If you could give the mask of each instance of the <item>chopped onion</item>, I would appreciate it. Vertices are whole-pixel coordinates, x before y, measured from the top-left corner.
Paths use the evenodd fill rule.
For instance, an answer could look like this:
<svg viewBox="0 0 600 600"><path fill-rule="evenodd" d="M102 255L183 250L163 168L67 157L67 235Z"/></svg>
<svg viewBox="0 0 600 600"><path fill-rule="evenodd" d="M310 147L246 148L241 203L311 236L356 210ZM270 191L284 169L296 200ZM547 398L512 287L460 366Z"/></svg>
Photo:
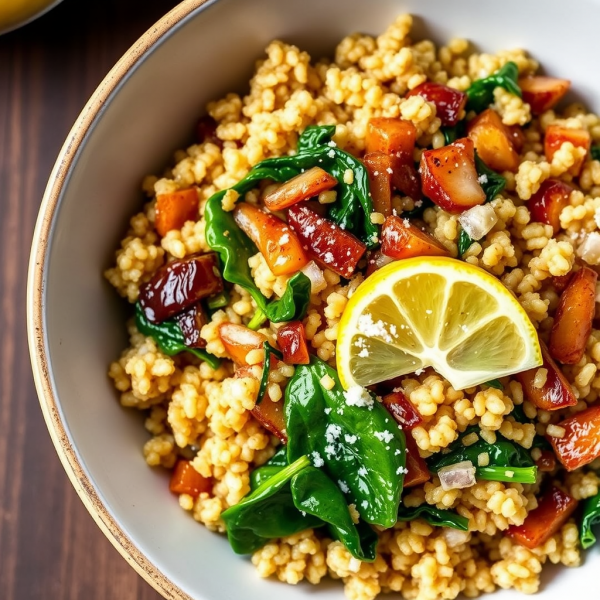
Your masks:
<svg viewBox="0 0 600 600"><path fill-rule="evenodd" d="M456 529L449 527L443 527L443 535L448 546L448 547L453 548L465 544L469 541L471 537L471 533L468 531L464 531Z"/></svg>
<svg viewBox="0 0 600 600"><path fill-rule="evenodd" d="M300 270L311 280L311 294L315 294L320 292L327 287L327 283L324 277L323 271L320 269L314 261L310 261Z"/></svg>
<svg viewBox="0 0 600 600"><path fill-rule="evenodd" d="M471 461L464 461L459 463L458 463L441 468L438 473L442 487L445 491L456 489L461 489L473 486L476 482L475 473L476 470Z"/></svg>
<svg viewBox="0 0 600 600"><path fill-rule="evenodd" d="M471 239L475 240L479 240L485 236L493 227L497 222L498 219L494 210L490 203L473 207L461 214L458 220L461 226Z"/></svg>
<svg viewBox="0 0 600 600"><path fill-rule="evenodd" d="M577 248L577 254L587 263L591 265L596 265L600 264L600 233L594 231L587 234L582 244Z"/></svg>

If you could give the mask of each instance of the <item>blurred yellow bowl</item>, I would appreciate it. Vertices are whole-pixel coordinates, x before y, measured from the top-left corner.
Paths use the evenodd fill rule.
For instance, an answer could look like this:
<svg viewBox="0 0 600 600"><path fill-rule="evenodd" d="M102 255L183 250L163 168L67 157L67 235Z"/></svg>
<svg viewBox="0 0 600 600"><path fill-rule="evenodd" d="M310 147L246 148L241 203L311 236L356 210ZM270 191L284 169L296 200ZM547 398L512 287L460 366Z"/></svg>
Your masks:
<svg viewBox="0 0 600 600"><path fill-rule="evenodd" d="M6 33L24 25L44 14L54 7L59 4L62 0L0 0L0 34Z"/></svg>

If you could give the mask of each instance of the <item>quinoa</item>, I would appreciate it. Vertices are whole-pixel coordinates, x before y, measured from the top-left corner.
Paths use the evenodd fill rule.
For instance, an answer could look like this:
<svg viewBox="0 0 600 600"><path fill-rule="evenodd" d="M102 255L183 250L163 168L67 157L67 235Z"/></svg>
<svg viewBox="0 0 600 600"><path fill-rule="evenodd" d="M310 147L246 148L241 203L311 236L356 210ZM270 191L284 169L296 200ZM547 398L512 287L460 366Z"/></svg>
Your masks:
<svg viewBox="0 0 600 600"><path fill-rule="evenodd" d="M512 60L522 76L536 73L540 65L519 47L490 54L475 52L468 41L457 38L438 48L429 40L413 40L411 15L401 15L378 37L355 32L338 43L333 59L314 62L306 52L280 39L271 42L258 62L245 94L230 93L205 107L215 124L215 136L177 151L163 177L148 176L141 185L149 200L132 219L105 277L129 303L137 302L142 287L164 264L211 250L206 238L205 205L208 197L239 182L254 165L266 158L294 154L299 134L309 125L335 124L334 145L359 157L364 151L368 121L378 116L409 120L416 127L415 161L427 147L439 148L446 142L435 104L418 95L404 96L427 80L465 91L474 80L490 75ZM456 533L418 519L378 530L379 542L375 562L360 562L338 541L332 540L319 528L268 542L251 559L259 575L295 584L304 579L315 585L328 576L342 582L349 600L372 600L381 593L393 591L413 600L478 596L505 587L531 594L539 589L542 568L547 562L575 567L582 561L576 526L571 519L542 545L531 551L503 534L510 526L520 526L537 506L540 485L480 480L470 488L444 490L436 476L404 491L403 505L451 509L468 520L468 532ZM226 304L213 312L200 331L207 352L224 359L217 369L187 353L170 356L128 321L130 344L107 370L123 406L144 411L149 437L142 450L148 465L171 468L183 457L211 484L208 492L178 494L180 506L212 531L225 532L221 514L249 493L251 472L268 461L282 443L254 415L265 353L262 348L248 353L246 376L236 375L230 354L218 332L223 322L247 326L258 308L255 301L243 287L234 285ZM587 153L566 141L548 161L541 142L547 128L554 124L586 130L594 143L600 141L600 118L577 104L533 116L529 103L497 86L491 104L506 126L526 126L517 170L503 173L507 187L490 202L497 219L489 233L469 246L462 259L495 275L517 299L546 343L561 295L555 282L579 269L578 252L587 235L600 227L600 162L587 158L576 181L569 169ZM548 413L525 399L522 385L515 378L503 378L501 390L483 385L459 391L429 367L403 377L397 386L422 420L408 432L423 459L446 451L470 426L479 430L464 440L465 447L482 439L493 444L499 435L529 451L537 433L560 438L565 432L558 422L591 406L600 394L600 330L593 328L581 360L561 368L578 401L576 406ZM349 299L365 277L362 271L347 279L324 267L320 287L314 288L302 323L308 347L322 360L334 367L339 324ZM157 196L192 187L199 189L199 215L161 237L155 228ZM534 220L527 203L551 177L575 186L559 216L560 230ZM422 227L454 257L458 256L458 216L433 205L422 212ZM283 296L290 276L274 274L260 251L249 259L250 274L261 293L272 300ZM600 479L592 468L583 468L572 473L554 472L554 481L579 501L599 493ZM282 402L294 367L280 362L269 374L266 391L273 402ZM260 206L273 186L262 185L244 194L243 201ZM280 323L265 322L258 331L276 348ZM412 198L395 196L392 204L398 212L415 208ZM225 211L231 212L240 194L229 190L221 202ZM549 373L540 367L534 385L543 386ZM335 191L318 196L323 205L336 201ZM520 422L511 413L518 407L531 422ZM348 168L342 178L350 185L356 175ZM374 212L371 222L380 225L385 216ZM328 375L319 383L330 390L333 381ZM489 464L489 455L481 453L478 466ZM353 521L358 519L357 507L351 506Z"/></svg>

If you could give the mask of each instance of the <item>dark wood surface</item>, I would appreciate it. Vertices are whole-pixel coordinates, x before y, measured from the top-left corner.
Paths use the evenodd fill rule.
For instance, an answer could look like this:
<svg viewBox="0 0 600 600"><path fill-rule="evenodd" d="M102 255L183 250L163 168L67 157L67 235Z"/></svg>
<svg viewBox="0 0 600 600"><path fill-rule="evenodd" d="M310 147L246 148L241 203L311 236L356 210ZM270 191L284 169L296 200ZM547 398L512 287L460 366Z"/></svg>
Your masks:
<svg viewBox="0 0 600 600"><path fill-rule="evenodd" d="M177 4L178 0L67 0L37 20L17 30L0 36L0 445L0 599L5 600L155 600L161 597L119 555L92 519L72 487L60 463L43 420L32 378L26 335L26 281L29 252L35 221L47 179L63 142L83 106L100 81L129 46L159 18Z"/></svg>

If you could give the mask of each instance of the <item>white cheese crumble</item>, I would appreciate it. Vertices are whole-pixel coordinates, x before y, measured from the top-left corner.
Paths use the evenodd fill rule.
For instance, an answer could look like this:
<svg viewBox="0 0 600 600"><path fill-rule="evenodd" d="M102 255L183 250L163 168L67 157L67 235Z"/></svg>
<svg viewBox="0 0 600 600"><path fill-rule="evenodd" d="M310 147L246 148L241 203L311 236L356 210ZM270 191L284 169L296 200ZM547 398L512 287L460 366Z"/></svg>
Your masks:
<svg viewBox="0 0 600 600"><path fill-rule="evenodd" d="M374 432L374 436L381 441L386 443L390 442L394 438L393 434L389 431L385 430L385 431L378 432Z"/></svg>
<svg viewBox="0 0 600 600"><path fill-rule="evenodd" d="M318 468L322 467L324 465L324 461L320 454L316 451L312 452L313 465Z"/></svg>
<svg viewBox="0 0 600 600"><path fill-rule="evenodd" d="M351 490L350 489L345 481L341 480L338 480L338 485L340 489L343 493L347 493Z"/></svg>
<svg viewBox="0 0 600 600"><path fill-rule="evenodd" d="M366 407L372 410L374 404L374 400L367 390L357 385L350 387L348 390L343 392L346 403L351 406Z"/></svg>

